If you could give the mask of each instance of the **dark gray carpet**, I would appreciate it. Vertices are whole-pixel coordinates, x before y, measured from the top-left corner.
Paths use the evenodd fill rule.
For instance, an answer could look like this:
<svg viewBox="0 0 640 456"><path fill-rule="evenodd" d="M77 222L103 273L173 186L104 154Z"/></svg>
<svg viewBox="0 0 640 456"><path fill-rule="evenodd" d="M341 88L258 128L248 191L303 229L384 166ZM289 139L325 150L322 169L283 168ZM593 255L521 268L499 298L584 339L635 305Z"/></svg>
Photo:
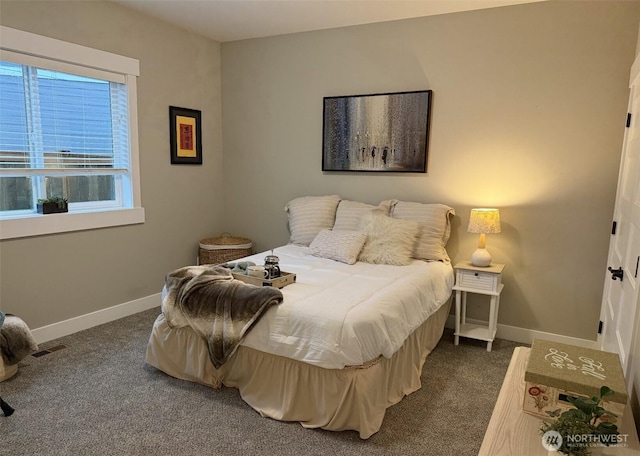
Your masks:
<svg viewBox="0 0 640 456"><path fill-rule="evenodd" d="M144 357L148 338L159 309L153 309L123 319L42 344L40 350L65 344L65 348L37 358L31 356L21 362L16 376L0 384L0 396L17 410L11 417L0 416L0 455L202 455L368 455L375 456L442 455L469 456L477 454L505 373L516 343L496 339L489 354L481 341L461 339L461 345L454 347L452 331L447 330L438 346L427 359L422 376L422 388L388 410L381 430L365 442L354 431L336 432L304 429L297 423L284 423L262 417L242 401L237 390L224 387L218 390L172 378L145 364Z"/></svg>

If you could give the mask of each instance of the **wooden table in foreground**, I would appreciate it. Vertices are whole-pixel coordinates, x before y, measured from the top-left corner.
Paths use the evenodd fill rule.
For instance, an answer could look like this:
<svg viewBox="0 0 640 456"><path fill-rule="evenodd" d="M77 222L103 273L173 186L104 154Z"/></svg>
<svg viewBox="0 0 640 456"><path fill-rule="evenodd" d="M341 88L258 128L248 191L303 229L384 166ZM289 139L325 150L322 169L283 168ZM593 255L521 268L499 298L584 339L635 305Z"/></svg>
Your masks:
<svg viewBox="0 0 640 456"><path fill-rule="evenodd" d="M539 430L542 420L522 411L525 384L524 377L530 349L525 347L517 347L514 352L481 447L478 456L537 456L547 456L552 454L563 455L560 453L550 453L543 447ZM602 455L640 456L640 447L633 417L629 404L627 404L624 414L622 423L619 429L621 435L628 434L626 447L606 447Z"/></svg>

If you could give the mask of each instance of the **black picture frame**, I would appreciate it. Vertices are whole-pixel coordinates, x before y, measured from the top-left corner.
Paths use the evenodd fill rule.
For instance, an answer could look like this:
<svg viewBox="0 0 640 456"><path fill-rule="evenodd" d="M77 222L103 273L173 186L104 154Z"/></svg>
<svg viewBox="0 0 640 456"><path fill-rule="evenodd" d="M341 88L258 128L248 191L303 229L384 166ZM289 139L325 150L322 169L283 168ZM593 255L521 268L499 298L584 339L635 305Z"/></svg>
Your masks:
<svg viewBox="0 0 640 456"><path fill-rule="evenodd" d="M432 90L419 90L402 92L344 96L323 97L323 140L322 171L363 172L427 173L428 145L432 98Z"/></svg>
<svg viewBox="0 0 640 456"><path fill-rule="evenodd" d="M181 107L169 106L169 113L170 138L171 160L171 164L181 164L202 165L202 142L201 111Z"/></svg>

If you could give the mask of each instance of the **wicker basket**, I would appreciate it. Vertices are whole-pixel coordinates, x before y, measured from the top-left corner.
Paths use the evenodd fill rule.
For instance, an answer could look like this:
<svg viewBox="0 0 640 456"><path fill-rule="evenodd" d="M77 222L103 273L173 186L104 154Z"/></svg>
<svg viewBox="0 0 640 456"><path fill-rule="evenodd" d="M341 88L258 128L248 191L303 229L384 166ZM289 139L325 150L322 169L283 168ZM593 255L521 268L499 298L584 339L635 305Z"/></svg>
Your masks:
<svg viewBox="0 0 640 456"><path fill-rule="evenodd" d="M219 237L211 238L207 238L200 241L199 246L199 264L221 264L247 256L252 255L252 242L249 238L235 237L228 233L222 233Z"/></svg>

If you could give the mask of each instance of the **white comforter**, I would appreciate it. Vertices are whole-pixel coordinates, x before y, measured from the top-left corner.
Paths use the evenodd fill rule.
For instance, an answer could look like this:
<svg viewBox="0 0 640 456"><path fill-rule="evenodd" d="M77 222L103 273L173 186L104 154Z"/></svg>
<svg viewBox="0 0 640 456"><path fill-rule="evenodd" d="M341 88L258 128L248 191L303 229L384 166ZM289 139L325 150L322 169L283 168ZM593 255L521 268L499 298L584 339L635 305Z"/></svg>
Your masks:
<svg viewBox="0 0 640 456"><path fill-rule="evenodd" d="M326 368L340 369L349 365L359 365L381 356L391 357L401 346L407 337L450 298L454 277L451 265L438 262L415 261L408 266L377 265L359 262L351 265L312 256L307 247L288 245L275 249L282 271L297 273L297 282L283 288L284 302L270 308L248 334L241 345ZM268 252L245 258L261 265Z"/></svg>

